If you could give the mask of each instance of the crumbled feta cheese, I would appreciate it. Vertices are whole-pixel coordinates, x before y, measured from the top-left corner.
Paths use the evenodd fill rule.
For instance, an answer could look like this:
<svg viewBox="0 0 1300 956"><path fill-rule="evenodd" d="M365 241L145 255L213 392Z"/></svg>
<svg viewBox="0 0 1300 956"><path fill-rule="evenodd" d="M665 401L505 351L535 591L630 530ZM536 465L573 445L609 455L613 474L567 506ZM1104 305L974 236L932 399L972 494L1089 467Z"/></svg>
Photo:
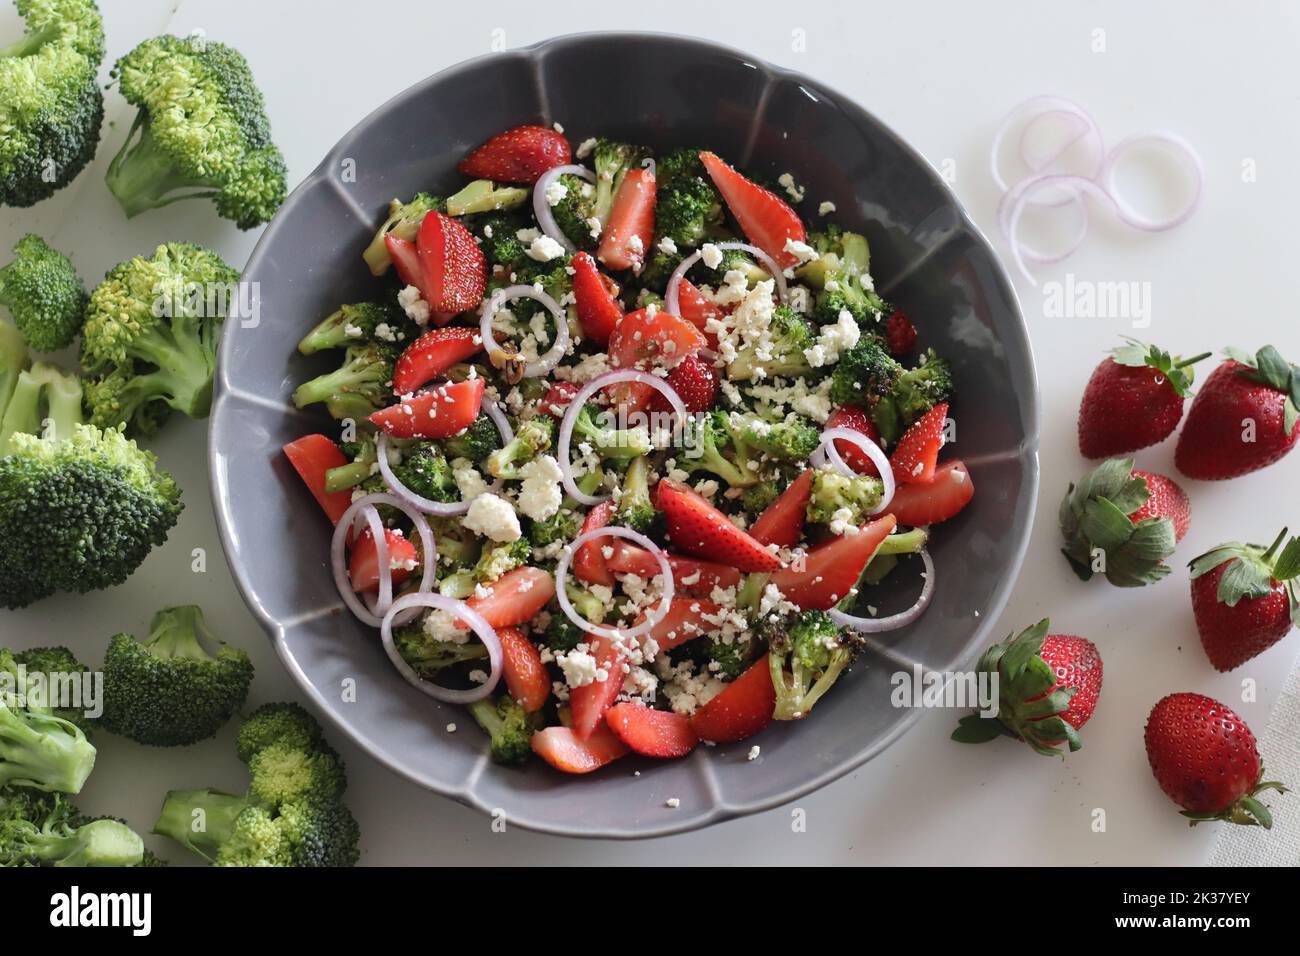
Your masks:
<svg viewBox="0 0 1300 956"><path fill-rule="evenodd" d="M750 749L747 756L747 761L754 761L759 757L761 750L760 745L753 745Z"/></svg>
<svg viewBox="0 0 1300 956"><path fill-rule="evenodd" d="M680 798L670 798L666 800L666 807L675 809L680 806Z"/></svg>
<svg viewBox="0 0 1300 956"><path fill-rule="evenodd" d="M575 152L576 159L584 159L591 154L597 144L597 140L594 136L581 142Z"/></svg>
<svg viewBox="0 0 1300 956"><path fill-rule="evenodd" d="M561 489L562 472L556 459L549 455L544 455L525 464L520 470L523 480L517 503L519 510L535 521L545 520L558 513L563 497Z"/></svg>
<svg viewBox="0 0 1300 956"><path fill-rule="evenodd" d="M483 478L468 459L456 458L450 463L455 481L460 492L462 500L471 501L487 492L487 485Z"/></svg>
<svg viewBox="0 0 1300 956"><path fill-rule="evenodd" d="M711 269L716 270L723 260L723 252L716 244L710 243L705 243L701 249L701 259L706 266Z"/></svg>
<svg viewBox="0 0 1300 956"><path fill-rule="evenodd" d="M381 322L376 325L375 330L375 335L378 339L392 343L398 341L398 335L394 329L386 322Z"/></svg>
<svg viewBox="0 0 1300 956"><path fill-rule="evenodd" d="M830 201L824 201L819 204L818 211L819 215L824 216L828 215L836 211L836 204Z"/></svg>
<svg viewBox="0 0 1300 956"><path fill-rule="evenodd" d="M834 324L822 327L815 347L803 350L805 355L813 369L837 362L842 352L849 350L857 344L861 335L861 328L848 310L841 310Z"/></svg>
<svg viewBox="0 0 1300 956"><path fill-rule="evenodd" d="M787 172L781 174L778 178L778 182L793 201L800 202L804 199L805 189L797 185L791 173Z"/></svg>
<svg viewBox="0 0 1300 956"><path fill-rule="evenodd" d="M564 674L566 686L573 689L588 685L598 681L603 682L608 678L607 670L598 667L595 657L586 650L589 645L581 644L572 650L557 656L556 661Z"/></svg>
<svg viewBox="0 0 1300 956"><path fill-rule="evenodd" d="M554 122L551 127L559 134L563 135L565 131L563 126L558 122Z"/></svg>
<svg viewBox="0 0 1300 956"><path fill-rule="evenodd" d="M446 730L448 733L452 733L456 732L457 728L456 723L452 722L446 725Z"/></svg>
<svg viewBox="0 0 1300 956"><path fill-rule="evenodd" d="M674 240L669 236L664 236L658 244L658 249L666 255L673 255L678 252L678 248Z"/></svg>
<svg viewBox="0 0 1300 956"><path fill-rule="evenodd" d="M499 542L513 542L521 537L521 530L517 514L509 501L494 494L486 493L473 499L462 523L466 529Z"/></svg>
<svg viewBox="0 0 1300 956"><path fill-rule="evenodd" d="M602 230L602 224L599 218L593 216L585 220L591 238L595 239L600 237Z"/></svg>
<svg viewBox="0 0 1300 956"><path fill-rule="evenodd" d="M526 251L528 256L538 262L546 262L564 255L563 246L557 241L549 236L539 235L531 241Z"/></svg>
<svg viewBox="0 0 1300 956"><path fill-rule="evenodd" d="M427 325L430 315L430 307L421 297L419 289L411 284L399 291L397 298L399 304L410 319L419 325Z"/></svg>
<svg viewBox="0 0 1300 956"><path fill-rule="evenodd" d="M644 244L640 236L633 234L628 240L628 245L634 257L644 254Z"/></svg>
<svg viewBox="0 0 1300 956"><path fill-rule="evenodd" d="M544 192L544 195L547 205L553 207L559 204L568 195L568 188L558 176L549 183Z"/></svg>
<svg viewBox="0 0 1300 956"><path fill-rule="evenodd" d="M423 622L423 631L434 641L456 644L466 644L470 639L471 633L468 629L458 628L456 624L456 619L449 613L440 609L432 609Z"/></svg>
<svg viewBox="0 0 1300 956"><path fill-rule="evenodd" d="M785 252L795 255L801 264L818 260L821 256L813 247L802 241L796 240L792 238L787 238L783 248Z"/></svg>

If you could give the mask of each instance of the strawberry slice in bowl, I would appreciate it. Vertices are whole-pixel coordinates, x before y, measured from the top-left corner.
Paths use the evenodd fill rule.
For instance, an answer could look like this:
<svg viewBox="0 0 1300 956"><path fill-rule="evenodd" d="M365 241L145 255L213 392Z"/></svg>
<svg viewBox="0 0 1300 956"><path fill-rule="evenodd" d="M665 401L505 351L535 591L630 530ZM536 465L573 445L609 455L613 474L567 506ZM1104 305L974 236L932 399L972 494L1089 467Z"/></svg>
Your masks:
<svg viewBox="0 0 1300 956"><path fill-rule="evenodd" d="M677 549L689 554L727 564L741 571L754 572L778 571L782 566L779 558L771 551L733 523L727 517L693 489L670 479L662 479L656 487L658 508L666 514L669 539Z"/></svg>
<svg viewBox="0 0 1300 956"><path fill-rule="evenodd" d="M707 346L704 336L692 325L681 318L659 310L639 309L625 315L618 323L609 340L609 357L612 368L637 368L672 367ZM610 387L611 398L628 412L645 410L655 390L650 386L637 382L623 382Z"/></svg>

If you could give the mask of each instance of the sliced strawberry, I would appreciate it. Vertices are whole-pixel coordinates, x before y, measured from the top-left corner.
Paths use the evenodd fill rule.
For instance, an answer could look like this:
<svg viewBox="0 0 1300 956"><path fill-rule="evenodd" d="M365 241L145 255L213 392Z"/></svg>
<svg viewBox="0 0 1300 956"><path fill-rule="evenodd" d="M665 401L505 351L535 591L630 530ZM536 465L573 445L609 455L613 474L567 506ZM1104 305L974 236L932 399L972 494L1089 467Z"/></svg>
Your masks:
<svg viewBox="0 0 1300 956"><path fill-rule="evenodd" d="M702 740L718 743L738 741L758 733L771 722L776 701L775 691L770 674L769 656L765 654L723 690L700 708L691 718L691 726Z"/></svg>
<svg viewBox="0 0 1300 956"><path fill-rule="evenodd" d="M707 345L703 336L693 325L678 317L664 312L641 309L625 315L610 337L608 349L611 367L648 369L657 366L672 366ZM610 390L613 400L628 412L644 410L654 390L651 386L632 382L613 385Z"/></svg>
<svg viewBox="0 0 1300 956"><path fill-rule="evenodd" d="M890 316L886 323L885 333L887 345L891 354L895 356L903 356L911 353L916 347L918 336L916 328L907 315L900 311L895 311Z"/></svg>
<svg viewBox="0 0 1300 956"><path fill-rule="evenodd" d="M943 443L943 431L948 409L947 403L940 403L929 410L903 434L890 459L896 481L899 485L914 482L929 482L934 476L938 453Z"/></svg>
<svg viewBox="0 0 1300 956"><path fill-rule="evenodd" d="M654 172L647 168L637 168L627 171L614 198L608 219L602 231L597 259L613 270L640 269L647 257L653 237L656 185Z"/></svg>
<svg viewBox="0 0 1300 956"><path fill-rule="evenodd" d="M708 325L711 320L719 319L722 314L718 307L698 288L683 276L678 287L678 303L681 317L696 327L706 338L711 349L717 345L716 333L708 332Z"/></svg>
<svg viewBox="0 0 1300 956"><path fill-rule="evenodd" d="M707 151L699 153L701 160L747 239L774 259L783 269L798 265L799 259L785 248L788 241L803 241L807 238L804 224L792 208L775 194L755 184L728 165L715 154Z"/></svg>
<svg viewBox="0 0 1300 956"><path fill-rule="evenodd" d="M526 711L531 713L541 709L549 696L551 688L550 676L535 645L516 627L496 628L502 648L502 674L510 695Z"/></svg>
<svg viewBox="0 0 1300 956"><path fill-rule="evenodd" d="M717 374L712 364L695 355L689 355L669 371L666 383L675 390L688 412L706 412L712 409L716 400L718 385ZM649 408L651 412L670 412L670 406L662 394L655 392L651 397Z"/></svg>
<svg viewBox="0 0 1300 956"><path fill-rule="evenodd" d="M348 459L337 445L323 434L311 434L284 445L282 450L301 479L332 523L337 523L351 503L351 489L331 493L326 491L326 475L329 470L349 463Z"/></svg>
<svg viewBox="0 0 1300 956"><path fill-rule="evenodd" d="M737 585L741 579L741 572L732 567L712 562L683 557L675 554L666 554L672 572L675 586L679 593L690 595L710 595L715 587L727 588ZM663 573L656 558L643 548L616 539L609 542L613 554L605 562L610 570L616 573L631 573L647 579Z"/></svg>
<svg viewBox="0 0 1300 956"><path fill-rule="evenodd" d="M841 406L833 411L826 423L826 427L844 427L859 432L878 444L880 440L877 426L864 410L855 406ZM834 443L835 449L845 464L861 475L878 476L879 472L875 464L861 448L847 439L836 439Z"/></svg>
<svg viewBox="0 0 1300 956"><path fill-rule="evenodd" d="M697 637L716 632L719 627L705 618L717 619L724 609L716 603L699 598L679 595L674 597L666 614L643 637L653 639L661 652L669 650ZM639 625L657 609L657 603L649 609L641 611L633 626Z"/></svg>
<svg viewBox="0 0 1300 956"><path fill-rule="evenodd" d="M566 773L581 774L592 772L629 753L629 749L608 726L603 724L586 739L579 738L571 728L560 726L551 726L535 733L530 740L534 752L553 767Z"/></svg>
<svg viewBox="0 0 1300 956"><path fill-rule="evenodd" d="M589 652L595 659L597 668L606 671L606 678L572 689L570 693L570 706L575 733L582 739L588 739L598 727L603 727L605 713L612 706L624 683L623 654L621 645L610 637L592 636Z"/></svg>
<svg viewBox="0 0 1300 956"><path fill-rule="evenodd" d="M563 135L552 128L539 125L523 125L497 134L467 155L458 165L458 171L471 178L532 185L547 170L571 163L571 154L569 144Z"/></svg>
<svg viewBox="0 0 1300 956"><path fill-rule="evenodd" d="M954 460L945 463L937 468L933 479L928 482L899 485L887 511L895 516L900 524L914 527L925 526L945 521L959 513L973 498L974 488L968 471L962 461Z"/></svg>
<svg viewBox="0 0 1300 956"><path fill-rule="evenodd" d="M856 586L863 571L883 541L896 528L897 522L893 515L887 515L861 527L857 534L847 534L833 539L809 551L800 565L793 565L774 574L770 580L787 599L803 609L828 610L845 597Z"/></svg>
<svg viewBox="0 0 1300 956"><path fill-rule="evenodd" d="M607 566L603 553L603 548L609 545L609 540L598 539L582 545L574 555L572 565L575 576L584 583L611 587L617 582ZM599 503L588 512L579 533L584 534L607 526L617 508L612 500L606 500Z"/></svg>
<svg viewBox="0 0 1300 956"><path fill-rule="evenodd" d="M395 270L401 282L407 286L414 286L420 290L422 298L428 301L428 292L423 267L415 243L389 233L384 238L385 245L394 264Z"/></svg>
<svg viewBox="0 0 1300 956"><path fill-rule="evenodd" d="M487 587L488 593L484 596L473 595L466 600L466 605L477 612L494 628L517 626L532 620L555 594L555 584L551 574L544 570L529 565L512 570ZM465 622L457 622L457 626L463 629L469 628Z"/></svg>
<svg viewBox="0 0 1300 956"><path fill-rule="evenodd" d="M691 488L669 479L662 479L656 487L658 508L666 514L668 535L676 549L696 556L713 559L746 572L771 572L781 568L780 560L746 532L738 528L721 512Z"/></svg>
<svg viewBox="0 0 1300 956"><path fill-rule="evenodd" d="M455 327L434 329L424 333L405 349L394 365L392 387L395 394L402 395L410 393L456 364L476 355L483 347L480 330L476 328Z"/></svg>
<svg viewBox="0 0 1300 956"><path fill-rule="evenodd" d="M569 381L560 381L552 384L543 398L542 407L545 413L557 419L562 419L565 411L578 391L578 386Z"/></svg>
<svg viewBox="0 0 1300 956"><path fill-rule="evenodd" d="M379 585L379 571L378 552L374 538L367 527L357 538L350 548L349 579L355 592L375 591ZM389 554L392 582L394 587L405 581L410 575L415 562L419 560L417 549L412 542L393 529L385 529L384 535Z"/></svg>
<svg viewBox="0 0 1300 956"><path fill-rule="evenodd" d="M617 298L619 290L613 280L601 273L594 258L588 252L579 252L571 259L573 292L575 300L575 307L584 336L601 345L606 344L623 315L623 310Z"/></svg>
<svg viewBox="0 0 1300 956"><path fill-rule="evenodd" d="M431 309L440 313L457 313L479 307L486 288L487 276L486 258L471 234L460 222L437 211L429 211L421 225L416 244L426 285L417 284Z"/></svg>
<svg viewBox="0 0 1300 956"><path fill-rule="evenodd" d="M814 471L810 469L801 473L764 511L749 528L749 534L762 545L774 544L780 547L792 547L801 540L805 519L806 508L810 495Z"/></svg>
<svg viewBox="0 0 1300 956"><path fill-rule="evenodd" d="M616 705L606 715L607 724L629 749L645 756L660 758L675 758L685 756L693 750L700 740L687 717L674 712L653 709L639 703L628 702Z"/></svg>
<svg viewBox="0 0 1300 956"><path fill-rule="evenodd" d="M479 415L485 386L483 378L476 378L418 393L371 415L368 420L395 438L443 439L453 436L473 423Z"/></svg>

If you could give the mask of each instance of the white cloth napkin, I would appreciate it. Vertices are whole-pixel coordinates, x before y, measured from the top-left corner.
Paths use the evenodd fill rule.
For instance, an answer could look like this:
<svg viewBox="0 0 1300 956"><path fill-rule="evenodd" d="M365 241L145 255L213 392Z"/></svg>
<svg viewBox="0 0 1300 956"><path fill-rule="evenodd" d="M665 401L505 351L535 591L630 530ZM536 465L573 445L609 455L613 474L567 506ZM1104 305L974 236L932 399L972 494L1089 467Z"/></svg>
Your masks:
<svg viewBox="0 0 1300 956"><path fill-rule="evenodd" d="M1300 660L1297 660L1273 708L1266 731L1260 743L1266 779L1283 781L1293 791L1283 795L1269 790L1264 796L1273 816L1273 826L1268 832L1259 827L1224 825L1209 860L1211 866L1300 866Z"/></svg>

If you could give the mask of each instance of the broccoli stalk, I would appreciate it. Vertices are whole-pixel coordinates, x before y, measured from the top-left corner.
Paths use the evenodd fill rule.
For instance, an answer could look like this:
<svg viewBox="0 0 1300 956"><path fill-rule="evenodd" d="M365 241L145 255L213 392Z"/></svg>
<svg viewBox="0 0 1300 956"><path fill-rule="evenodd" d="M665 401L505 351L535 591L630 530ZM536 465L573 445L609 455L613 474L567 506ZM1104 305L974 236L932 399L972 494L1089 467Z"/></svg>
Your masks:
<svg viewBox="0 0 1300 956"><path fill-rule="evenodd" d="M69 346L83 325L88 295L69 257L47 245L39 236L28 234L14 246L15 259L0 270L0 304L8 308L17 327L30 347L39 351L55 351Z"/></svg>
<svg viewBox="0 0 1300 956"><path fill-rule="evenodd" d="M589 443L597 455L605 459L624 462L649 454L653 450L646 427L618 428L601 425L600 420L605 413L589 402L580 409L573 426L573 434L581 441Z"/></svg>
<svg viewBox="0 0 1300 956"><path fill-rule="evenodd" d="M476 721L491 737L491 756L496 762L507 765L515 765L525 762L531 751L531 737L536 727L536 720L506 693L494 700L489 697L482 698L469 705L469 710Z"/></svg>
<svg viewBox="0 0 1300 956"><path fill-rule="evenodd" d="M392 397L391 382L396 355L393 348L383 342L366 342L346 348L342 364L338 368L300 384L293 394L292 399L296 407L303 408L313 404L324 403L331 416L337 419L349 418L361 421L389 403Z"/></svg>
<svg viewBox="0 0 1300 956"><path fill-rule="evenodd" d="M373 275L381 276L393 265L384 238L389 234L406 241L414 241L418 233L419 226L430 210L445 211L446 205L442 200L425 192L419 192L408 203L394 198L389 205L388 215L363 253L363 258Z"/></svg>
<svg viewBox="0 0 1300 956"><path fill-rule="evenodd" d="M817 344L811 326L801 315L788 306L782 305L774 309L763 351L771 357L759 357L759 345L753 343L745 345L728 365L728 378L739 381L777 376L798 377L809 374L812 369L804 351Z"/></svg>
<svg viewBox="0 0 1300 956"><path fill-rule="evenodd" d="M652 501L648 483L649 477L649 463L645 456L635 458L629 464L622 483L622 492L614 518L614 522L645 534L652 526L658 513Z"/></svg>
<svg viewBox="0 0 1300 956"><path fill-rule="evenodd" d="M446 198L445 209L447 215L455 217L513 209L523 204L529 197L530 193L528 189L514 186L502 186L490 180L473 180L456 193Z"/></svg>
<svg viewBox="0 0 1300 956"><path fill-rule="evenodd" d="M68 799L60 794L45 795L12 788L0 795L0 866L92 867L128 867L142 865L146 853L140 836L120 821L106 818L89 820L81 816Z"/></svg>
<svg viewBox="0 0 1300 956"><path fill-rule="evenodd" d="M691 426L682 432L683 451L677 457L677 467L689 473L707 471L723 479L730 487L745 488L758 484L758 470L749 466L756 462L744 440L741 429L733 427L728 413L722 410L715 410L701 418L691 419ZM734 449L736 459L727 456L724 450L729 443Z"/></svg>
<svg viewBox="0 0 1300 956"><path fill-rule="evenodd" d="M28 366L28 354L26 344L22 336L12 324L0 322L0 421L2 421L21 374Z"/></svg>
<svg viewBox="0 0 1300 956"><path fill-rule="evenodd" d="M81 729L71 722L53 714L50 708L28 701L26 706L19 709L15 695L27 689L19 683L19 665L11 651L1 650L0 655L0 672L5 675L5 692L0 695L0 788L14 784L44 791L79 792L94 766L96 751Z"/></svg>
<svg viewBox="0 0 1300 956"><path fill-rule="evenodd" d="M163 609L154 616L148 638L140 643L127 633L112 637L104 661L103 723L109 730L144 744L159 746L187 745L214 735L245 700L254 669L246 652L214 639L206 627L201 609L192 605ZM212 653L205 645L216 645Z"/></svg>
<svg viewBox="0 0 1300 956"><path fill-rule="evenodd" d="M326 493L334 493L355 487L371 477L377 457L375 443L371 440L364 440L357 449L353 461L330 469L326 472L325 489Z"/></svg>
<svg viewBox="0 0 1300 956"><path fill-rule="evenodd" d="M794 720L807 716L815 704L830 688L851 662L856 650L853 634L839 629L825 611L807 610L796 613L788 622L773 629L769 645L769 665L776 698L773 718L779 720Z"/></svg>
<svg viewBox="0 0 1300 956"><path fill-rule="evenodd" d="M521 468L551 447L556 431L556 420L548 415L539 415L520 424L513 439L502 447L488 455L486 462L489 473L498 478L509 479L520 479L524 477L520 472Z"/></svg>
<svg viewBox="0 0 1300 956"><path fill-rule="evenodd" d="M299 342L298 349L301 354L308 355L321 351L346 347L357 342L373 340L376 336L376 329L386 325L393 333L410 323L396 303L363 302L354 304L345 304L325 318Z"/></svg>
<svg viewBox="0 0 1300 956"><path fill-rule="evenodd" d="M462 569L439 581L439 592L444 595L464 600L474 592L476 585L494 582L510 571L527 563L531 555L532 547L528 539L520 538L513 542L497 544L484 549L478 561L472 569Z"/></svg>
<svg viewBox="0 0 1300 956"><path fill-rule="evenodd" d="M74 376L63 373L53 366L38 362L29 369L19 373L13 390L0 422L0 456L14 452L14 436L20 434L37 436L57 440L70 437L76 426L82 424L82 401L83 393L81 382Z"/></svg>

